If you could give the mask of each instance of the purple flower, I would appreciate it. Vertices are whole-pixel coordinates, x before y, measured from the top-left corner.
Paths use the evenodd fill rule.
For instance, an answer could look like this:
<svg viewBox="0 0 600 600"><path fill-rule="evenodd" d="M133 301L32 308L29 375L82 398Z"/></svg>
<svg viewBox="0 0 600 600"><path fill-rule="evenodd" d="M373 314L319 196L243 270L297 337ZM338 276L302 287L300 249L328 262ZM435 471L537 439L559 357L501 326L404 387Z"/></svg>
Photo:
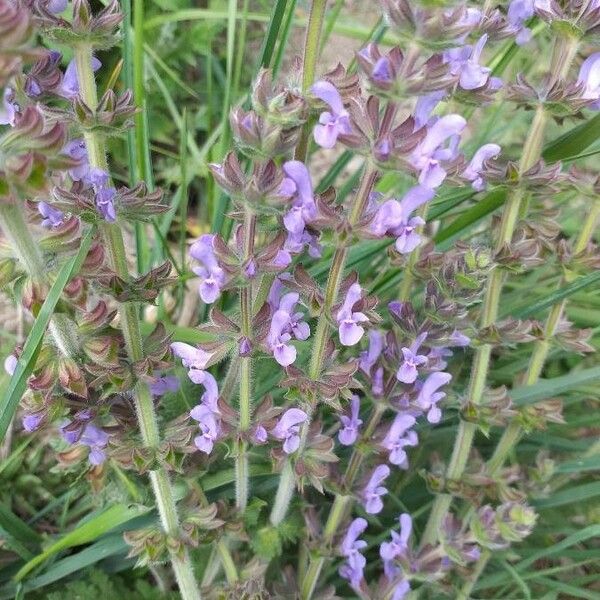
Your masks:
<svg viewBox="0 0 600 600"><path fill-rule="evenodd" d="M9 376L13 375L16 369L18 362L18 358L13 354L9 354L4 361L4 370Z"/></svg>
<svg viewBox="0 0 600 600"><path fill-rule="evenodd" d="M188 375L191 381L196 384L200 384L204 386L205 390L201 398L202 404L208 407L213 413L218 413L217 401L219 396L218 385L213 375L207 371L194 369L190 369Z"/></svg>
<svg viewBox="0 0 600 600"><path fill-rule="evenodd" d="M368 317L360 312L353 312L353 306L362 299L362 291L359 283L354 283L349 288L343 303L336 316L338 327L340 343L345 346L352 346L359 342L364 333L364 328L357 323L368 322Z"/></svg>
<svg viewBox="0 0 600 600"><path fill-rule="evenodd" d="M214 250L214 246L215 234L204 234L199 239L194 242L190 248L190 256L202 264L199 266L193 267L193 271L201 280L199 287L199 294L203 302L209 304L215 302L220 295L222 287L225 283L225 273L219 265Z"/></svg>
<svg viewBox="0 0 600 600"><path fill-rule="evenodd" d="M458 114L450 114L437 119L429 128L425 137L412 153L410 159L413 166L419 173L419 183L427 188L433 189L441 185L446 176L446 172L439 163L450 160L456 157L458 144L460 140L460 134L466 126L466 120Z"/></svg>
<svg viewBox="0 0 600 600"><path fill-rule="evenodd" d="M268 439L268 435L267 431L263 425L257 425L254 430L252 434L252 439L254 443L258 444L262 444L266 443Z"/></svg>
<svg viewBox="0 0 600 600"><path fill-rule="evenodd" d="M182 365L189 369L193 369L204 370L207 366L212 356L212 353L207 352L200 348L181 342L174 342L169 346L174 355L182 359Z"/></svg>
<svg viewBox="0 0 600 600"><path fill-rule="evenodd" d="M199 404L190 411L190 416L199 423L200 434L194 438L194 442L197 448L203 453L210 454L220 434L220 423L217 415L207 404Z"/></svg>
<svg viewBox="0 0 600 600"><path fill-rule="evenodd" d="M290 454L296 451L300 444L300 425L308 420L308 415L300 409L292 408L285 411L271 433L276 439L283 440L283 449L286 454Z"/></svg>
<svg viewBox="0 0 600 600"><path fill-rule="evenodd" d="M64 12L68 5L68 0L47 0L46 7L45 7L47 11L54 14L58 14Z"/></svg>
<svg viewBox="0 0 600 600"><path fill-rule="evenodd" d="M457 330L454 330L449 339L449 345L453 347L465 347L469 345L471 341L469 337L462 333Z"/></svg>
<svg viewBox="0 0 600 600"><path fill-rule="evenodd" d="M383 350L384 336L382 332L375 329L371 329L368 334L369 340L369 347L367 351L361 352L360 356L359 367L366 375L370 375L372 368L379 358Z"/></svg>
<svg viewBox="0 0 600 600"><path fill-rule="evenodd" d="M321 113L319 120L319 124L314 127L314 138L316 143L320 146L328 149L333 148L337 140L338 136L351 133L351 126L348 112L344 108L343 103L340 95L338 91L330 82L324 81L318 81L311 88L311 92L317 97L329 105L331 112L327 111Z"/></svg>
<svg viewBox="0 0 600 600"><path fill-rule="evenodd" d="M169 392L177 392L180 386L179 379L175 376L158 376L150 383L149 387L151 394L155 397L159 397Z"/></svg>
<svg viewBox="0 0 600 600"><path fill-rule="evenodd" d="M357 588L360 584L366 564L366 558L359 552L368 545L365 541L358 538L367 527L367 521L362 518L357 518L352 521L349 527L340 547L340 552L346 559L345 564L340 568L339 572L340 576L349 581L352 587Z"/></svg>
<svg viewBox="0 0 600 600"><path fill-rule="evenodd" d="M340 420L342 424L342 429L339 430L338 439L341 444L346 446L353 445L357 440L360 428L363 422L359 417L360 402L359 395L353 394L350 401L350 415L341 415Z"/></svg>
<svg viewBox="0 0 600 600"><path fill-rule="evenodd" d="M459 84L462 89L469 90L477 89L484 86L488 81L491 70L490 68L481 66L479 63L480 57L488 38L487 34L484 34L474 46L467 45L462 47L450 49L444 52L444 61L449 63L450 71L454 76L459 76Z"/></svg>
<svg viewBox="0 0 600 600"><path fill-rule="evenodd" d="M418 184L407 192L400 202L394 199L387 200L379 208L370 225L370 232L379 237L388 234L396 236L396 249L403 254L407 254L413 251L421 242L421 238L416 229L426 223L421 217L410 217L411 213L417 208L432 199L435 194L433 189Z"/></svg>
<svg viewBox="0 0 600 600"><path fill-rule="evenodd" d="M450 374L438 371L430 374L423 384L419 392L416 402L419 407L425 412L427 412L427 420L431 423L438 423L441 418L441 410L437 407L437 403L445 397L445 393L437 391L440 387L447 384L452 378Z"/></svg>
<svg viewBox="0 0 600 600"><path fill-rule="evenodd" d="M39 212L44 218L41 224L43 228L53 228L61 226L64 221L64 213L58 209L43 201L37 202L37 208Z"/></svg>
<svg viewBox="0 0 600 600"><path fill-rule="evenodd" d="M391 530L392 541L388 542L383 542L380 547L380 555L384 562L384 571L386 578L390 581L394 580L400 573L400 569L394 565L394 561L398 558L406 558L408 553L408 544L412 531L412 518L406 513L402 513L399 518L400 524L400 533ZM411 588L404 585L401 588L405 593ZM403 595L398 597L403 598Z"/></svg>
<svg viewBox="0 0 600 600"><path fill-rule="evenodd" d="M595 100L589 107L596 110L600 110L600 51L590 55L582 64L579 73L577 83L583 86L583 90L581 95L582 99Z"/></svg>
<svg viewBox="0 0 600 600"><path fill-rule="evenodd" d="M391 600L403 600L410 591L411 589L409 581L405 579L401 579L395 586L393 596L392 594Z"/></svg>
<svg viewBox="0 0 600 600"><path fill-rule="evenodd" d="M404 360L397 372L396 376L399 381L409 384L414 382L417 378L418 374L418 367L427 363L427 356L417 354L418 350L420 346L427 336L427 333L423 333L416 338L414 342L409 348L403 346L402 351Z"/></svg>
<svg viewBox="0 0 600 600"><path fill-rule="evenodd" d="M416 446L418 442L418 437L416 433L410 429L416 423L416 419L412 415L406 414L398 414L395 418L381 444L383 448L389 451L389 462L402 468L407 468L408 464L407 455L404 449L407 446Z"/></svg>
<svg viewBox="0 0 600 600"><path fill-rule="evenodd" d="M62 96L68 99L72 99L78 96L79 92L79 83L76 63L75 60L71 60L66 68L62 82L58 92ZM91 62L91 67L95 73L103 64L95 57L92 57Z"/></svg>
<svg viewBox="0 0 600 600"><path fill-rule="evenodd" d="M116 212L114 202L116 195L116 190L110 184L110 175L105 171L98 168L91 168L88 174L89 180L94 190L96 207L101 216L108 222L116 222Z"/></svg>
<svg viewBox="0 0 600 600"><path fill-rule="evenodd" d="M43 413L31 413L33 414L28 414L23 417L22 422L23 428L26 432L30 433L38 429L44 417Z"/></svg>
<svg viewBox="0 0 600 600"><path fill-rule="evenodd" d="M496 157L501 153L501 148L498 144L490 143L482 146L476 151L473 157L463 172L461 176L472 182L473 189L480 191L485 189L485 182L481 174L485 161Z"/></svg>
<svg viewBox="0 0 600 600"><path fill-rule="evenodd" d="M516 33L516 42L518 45L522 45L530 41L532 34L531 30L525 26L525 22L534 16L534 0L512 0L509 5L507 13L507 20Z"/></svg>
<svg viewBox="0 0 600 600"><path fill-rule="evenodd" d="M78 165L68 170L72 181L89 181L90 169L87 151L85 143L83 139L74 139L67 143L63 148L61 152L79 163Z"/></svg>
<svg viewBox="0 0 600 600"><path fill-rule="evenodd" d="M283 366L288 366L294 362L297 354L294 346L288 343L292 339L292 335L299 340L307 340L310 334L310 329L308 324L302 320L304 316L302 312L295 312L295 306L299 300L299 295L295 292L290 292L281 297L279 301L277 310L272 315L270 327L267 339L267 344L274 357L279 364ZM275 301L271 296L269 301Z"/></svg>
<svg viewBox="0 0 600 600"><path fill-rule="evenodd" d="M381 498L388 493L388 489L382 486L382 485L391 472L387 465L378 465L373 472L367 484L361 494L363 506L368 514L378 514L383 508L383 502Z"/></svg>
<svg viewBox="0 0 600 600"><path fill-rule="evenodd" d="M17 114L19 110L18 106L15 102L14 90L8 86L4 88L2 104L0 107L0 125L9 125L14 127Z"/></svg>
<svg viewBox="0 0 600 600"><path fill-rule="evenodd" d="M109 437L107 433L89 422L85 427L79 442L88 447L90 451L88 457L89 463L96 467L105 461L106 457L104 450L107 446Z"/></svg>
<svg viewBox="0 0 600 600"><path fill-rule="evenodd" d="M446 96L446 92L442 90L438 90L419 97L417 100L414 111L415 130L419 129L427 125L432 125L431 114L440 101Z"/></svg>

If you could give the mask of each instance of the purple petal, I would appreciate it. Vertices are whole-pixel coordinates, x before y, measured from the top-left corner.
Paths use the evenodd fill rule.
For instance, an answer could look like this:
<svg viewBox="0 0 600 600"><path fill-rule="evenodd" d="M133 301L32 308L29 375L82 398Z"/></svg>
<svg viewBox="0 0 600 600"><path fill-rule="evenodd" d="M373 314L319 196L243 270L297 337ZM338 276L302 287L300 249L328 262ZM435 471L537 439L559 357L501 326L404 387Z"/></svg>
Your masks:
<svg viewBox="0 0 600 600"><path fill-rule="evenodd" d="M14 375L18 362L17 357L13 354L7 356L4 362L4 369L6 373L10 376Z"/></svg>
<svg viewBox="0 0 600 600"><path fill-rule="evenodd" d="M327 103L335 114L339 114L344 112L344 106L340 94L333 84L327 81L321 80L314 84L310 89L311 93L318 98Z"/></svg>

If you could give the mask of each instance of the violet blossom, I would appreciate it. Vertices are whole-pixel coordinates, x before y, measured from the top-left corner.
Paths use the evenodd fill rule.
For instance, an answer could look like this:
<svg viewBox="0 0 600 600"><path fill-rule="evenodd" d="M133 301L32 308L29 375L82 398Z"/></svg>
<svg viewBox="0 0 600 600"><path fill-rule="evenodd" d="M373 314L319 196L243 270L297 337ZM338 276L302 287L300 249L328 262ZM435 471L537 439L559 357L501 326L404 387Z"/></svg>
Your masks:
<svg viewBox="0 0 600 600"><path fill-rule="evenodd" d="M215 302L221 294L221 290L225 283L226 279L224 270L219 266L217 258L214 251L214 246L215 234L204 234L190 246L190 256L202 264L195 266L191 269L200 279L199 294L203 302L209 304Z"/></svg>
<svg viewBox="0 0 600 600"><path fill-rule="evenodd" d="M3 91L2 105L0 107L0 125L9 125L14 128L18 111L18 106L14 100L14 90L8 86Z"/></svg>
<svg viewBox="0 0 600 600"><path fill-rule="evenodd" d="M446 92L442 90L437 90L419 97L416 103L413 116L415 125L414 124L415 130L420 129L421 127L433 125L433 119L436 117L431 117L431 113L442 99L446 96Z"/></svg>
<svg viewBox="0 0 600 600"><path fill-rule="evenodd" d="M509 5L507 13L507 20L517 34L515 40L518 45L523 45L530 41L532 35L532 31L524 25L528 20L532 18L534 14L534 0L512 0Z"/></svg>
<svg viewBox="0 0 600 600"><path fill-rule="evenodd" d="M61 226L64 221L64 213L44 201L37 202L37 208L40 215L44 218L41 224L43 228L55 228Z"/></svg>
<svg viewBox="0 0 600 600"><path fill-rule="evenodd" d="M460 135L466 126L466 121L462 116L455 114L450 114L437 119L428 129L425 137L411 154L410 159L412 165L419 173L419 183L427 188L435 189L443 182L447 174L440 163L454 159L457 155L457 151Z"/></svg>
<svg viewBox="0 0 600 600"><path fill-rule="evenodd" d="M58 14L64 12L68 5L68 0L47 0L45 8L49 12L54 14Z"/></svg>
<svg viewBox="0 0 600 600"><path fill-rule="evenodd" d="M202 349L183 342L174 342L169 345L173 354L182 360L182 365L186 368L191 369L204 370L207 366L212 356L212 353L207 352Z"/></svg>
<svg viewBox="0 0 600 600"><path fill-rule="evenodd" d="M389 234L397 237L395 246L399 253L406 254L411 252L421 243L421 238L416 229L426 223L421 217L411 217L412 212L417 208L432 199L435 194L433 189L421 185L417 185L409 190L400 201L393 199L386 200L378 209L370 225L370 232L378 238Z"/></svg>
<svg viewBox="0 0 600 600"><path fill-rule="evenodd" d="M438 423L441 418L441 411L436 404L446 396L446 393L437 391L440 387L447 384L452 378L450 374L438 371L430 374L420 388L416 403L423 411L427 413L427 420L431 423Z"/></svg>
<svg viewBox="0 0 600 600"><path fill-rule="evenodd" d="M86 145L84 140L80 138L69 141L63 148L61 152L79 163L68 170L70 176L73 181L80 181L89 182L90 168Z"/></svg>
<svg viewBox="0 0 600 600"><path fill-rule="evenodd" d="M462 177L472 182L472 187L477 191L482 191L485 187L485 181L481 173L483 169L485 161L497 157L501 151L501 147L498 145L491 142L480 147L475 153L467 166L462 173Z"/></svg>
<svg viewBox="0 0 600 600"><path fill-rule="evenodd" d="M195 446L202 452L209 455L212 451L215 443L217 441L221 431L219 418L217 413L212 410L209 405L203 403L196 406L190 411L190 417L198 422L200 431L200 435L195 436L194 441Z"/></svg>
<svg viewBox="0 0 600 600"><path fill-rule="evenodd" d="M416 422L415 417L409 414L401 414L397 414L381 444L383 448L389 451L389 462L404 469L408 467L407 453L404 449L407 446L416 446L418 442L418 435L410 429Z"/></svg>
<svg viewBox="0 0 600 600"><path fill-rule="evenodd" d="M369 514L378 514L383 508L383 502L381 498L388 493L388 490L382 485L390 474L390 468L386 465L378 465L373 472L367 484L361 493L364 510Z"/></svg>
<svg viewBox="0 0 600 600"><path fill-rule="evenodd" d="M80 436L78 430L69 430L67 428L71 421L68 421L61 426L61 434L67 443L72 444L77 442L88 447L90 451L88 457L90 464L96 466L102 464L106 459L105 449L108 443L109 436L106 432L96 426L92 423L87 423L84 428Z"/></svg>
<svg viewBox="0 0 600 600"><path fill-rule="evenodd" d="M423 333L418 336L410 347L402 347L403 361L397 372L396 376L399 381L409 384L414 383L418 375L418 368L423 365L427 364L427 356L423 355L417 354L419 348L427 336L427 333Z"/></svg>
<svg viewBox="0 0 600 600"><path fill-rule="evenodd" d="M367 527L367 521L362 518L357 518L352 521L340 546L340 551L346 560L343 566L338 570L341 577L349 581L352 587L358 588L363 577L364 569L366 565L366 558L359 552L368 545L364 540L358 539Z"/></svg>
<svg viewBox="0 0 600 600"><path fill-rule="evenodd" d="M25 415L22 419L22 424L23 428L27 433L31 433L39 428L41 424L44 417L43 413L34 413Z"/></svg>
<svg viewBox="0 0 600 600"><path fill-rule="evenodd" d="M178 391L180 386L179 379L175 376L157 376L150 382L149 387L151 394L155 397L159 397L169 392L174 392Z"/></svg>
<svg viewBox="0 0 600 600"><path fill-rule="evenodd" d="M353 445L356 441L363 421L359 418L360 400L359 395L353 394L350 400L350 415L341 415L340 419L342 426L338 434L338 439L341 444L347 446Z"/></svg>
<svg viewBox="0 0 600 600"><path fill-rule="evenodd" d="M485 33L474 46L467 45L460 47L447 50L444 53L444 61L448 63L452 74L459 77L459 84L462 89L467 90L473 90L483 87L488 81L491 72L491 68L480 66L479 61L484 47L489 37Z"/></svg>
<svg viewBox="0 0 600 600"><path fill-rule="evenodd" d="M292 408L285 411L271 432L276 439L283 441L283 449L286 454L291 454L299 448L300 442L300 425L307 421L308 416L303 410L296 408Z"/></svg>
<svg viewBox="0 0 600 600"><path fill-rule="evenodd" d="M333 148L339 135L343 135L351 133L351 128L349 114L345 109L340 95L337 89L329 82L323 80L315 83L311 88L311 93L329 105L331 111L326 111L320 114L319 124L314 127L314 138L316 143L320 146L328 149Z"/></svg>
<svg viewBox="0 0 600 600"><path fill-rule="evenodd" d="M4 370L9 376L13 376L17 366L18 362L18 358L14 354L10 354L5 358L4 363Z"/></svg>
<svg viewBox="0 0 600 600"><path fill-rule="evenodd" d="M98 212L107 222L116 222L116 212L114 202L116 195L116 190L110 184L110 175L105 171L98 168L91 168L89 172L89 180L95 192L95 201Z"/></svg>
<svg viewBox="0 0 600 600"><path fill-rule="evenodd" d="M577 81L577 83L583 86L581 98L594 101L588 107L595 110L600 110L600 51L590 55L581 65Z"/></svg>
<svg viewBox="0 0 600 600"><path fill-rule="evenodd" d="M213 375L207 371L191 369L188 373L190 380L194 383L204 385L205 390L201 397L201 403L209 408L213 412L218 413L218 409L217 405L219 394L217 382Z"/></svg>
<svg viewBox="0 0 600 600"><path fill-rule="evenodd" d="M399 516L400 528L400 533L391 530L391 541L387 542L383 542L380 546L380 555L384 562L384 572L387 579L391 582L398 577L401 571L393 562L399 558L406 558L408 554L408 544L412 531L412 520L409 514L403 513ZM403 585L401 589L408 591L410 586Z"/></svg>
<svg viewBox="0 0 600 600"><path fill-rule="evenodd" d="M74 59L69 62L65 71L61 85L58 92L62 96L68 99L72 99L78 96L80 88L79 83L76 62ZM95 72L101 68L102 64L97 58L92 56L91 63L92 70Z"/></svg>
<svg viewBox="0 0 600 600"><path fill-rule="evenodd" d="M289 343L293 336L296 340L306 340L310 335L310 329L309 324L302 320L304 316L302 312L296 312L295 307L299 300L299 294L295 292L290 292L281 297L278 303L278 307L272 315L269 331L267 338L267 345L278 363L282 366L288 366L295 361L297 354L296 348Z"/></svg>
<svg viewBox="0 0 600 600"><path fill-rule="evenodd" d="M338 311L336 317L338 328L340 343L345 346L352 346L359 342L364 333L364 328L358 324L368 322L368 317L361 312L353 312L354 305L362 299L362 289L358 283L354 283L348 289L342 305Z"/></svg>
<svg viewBox="0 0 600 600"><path fill-rule="evenodd" d="M364 351L360 353L359 367L366 375L370 375L372 368L380 357L383 350L384 340L384 335L380 330L372 329L368 331L369 344L368 351Z"/></svg>

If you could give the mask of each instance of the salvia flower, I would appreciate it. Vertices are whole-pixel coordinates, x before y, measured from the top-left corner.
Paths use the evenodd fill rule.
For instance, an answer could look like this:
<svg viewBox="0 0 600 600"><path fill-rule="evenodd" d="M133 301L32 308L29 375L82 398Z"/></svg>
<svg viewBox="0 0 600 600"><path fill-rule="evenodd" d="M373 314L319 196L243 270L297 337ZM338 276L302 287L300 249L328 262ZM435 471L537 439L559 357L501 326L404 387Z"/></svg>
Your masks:
<svg viewBox="0 0 600 600"><path fill-rule="evenodd" d="M23 416L22 420L22 424L24 431L30 433L37 430L40 426L43 420L44 416L42 413L31 413Z"/></svg>
<svg viewBox="0 0 600 600"><path fill-rule="evenodd" d="M206 404L199 404L190 411L191 418L197 421L200 429L200 434L194 437L194 445L202 452L209 454L212 452L214 445L218 439L221 432L220 421L218 415Z"/></svg>
<svg viewBox="0 0 600 600"><path fill-rule="evenodd" d="M367 484L361 493L361 497L363 506L368 514L378 514L383 508L382 496L387 494L389 490L382 485L390 474L390 468L386 465L378 465L373 472Z"/></svg>
<svg viewBox="0 0 600 600"><path fill-rule="evenodd" d="M403 449L407 446L416 446L418 442L418 435L411 429L417 421L413 415L398 413L381 443L383 448L389 451L389 462L402 468L408 468L408 461L406 451Z"/></svg>
<svg viewBox="0 0 600 600"><path fill-rule="evenodd" d="M72 444L77 442L88 447L90 451L88 457L89 462L94 466L98 466L104 462L106 458L105 449L108 443L109 435L104 431L91 423L86 424L79 438L79 431L67 429L70 424L69 420L61 426L61 434L67 443Z"/></svg>
<svg viewBox="0 0 600 600"><path fill-rule="evenodd" d="M452 378L450 374L438 371L430 374L420 388L416 403L423 411L427 413L427 420L431 423L438 423L441 418L441 411L436 404L447 395L443 392L438 392L437 390L448 383Z"/></svg>
<svg viewBox="0 0 600 600"><path fill-rule="evenodd" d="M349 114L345 109L340 94L334 85L327 81L317 81L311 88L311 91L314 95L328 104L331 110L321 113L319 120L319 124L314 127L314 138L317 144L322 147L328 149L333 148L337 140L338 136L351 133L351 128Z"/></svg>
<svg viewBox="0 0 600 600"><path fill-rule="evenodd" d="M64 147L61 152L79 163L76 166L69 169L69 175L73 181L82 181L87 182L89 181L90 169L85 141L80 138L69 141Z"/></svg>
<svg viewBox="0 0 600 600"><path fill-rule="evenodd" d="M589 56L582 64L579 73L577 83L583 86L583 90L581 96L585 99L595 101L588 106L596 110L600 110L600 52L596 52Z"/></svg>
<svg viewBox="0 0 600 600"><path fill-rule="evenodd" d="M43 201L40 201L37 205L38 212L44 218L41 224L43 228L53 228L61 226L64 221L64 213L58 209Z"/></svg>
<svg viewBox="0 0 600 600"><path fill-rule="evenodd" d="M182 365L190 370L195 369L200 370L204 370L212 356L212 354L203 350L202 348L197 347L181 342L172 342L170 347L174 355L182 359Z"/></svg>
<svg viewBox="0 0 600 600"><path fill-rule="evenodd" d="M18 111L18 106L15 102L13 89L7 86L4 90L3 95L2 104L0 107L0 125L9 125L14 127Z"/></svg>
<svg viewBox="0 0 600 600"><path fill-rule="evenodd" d="M338 324L339 339L341 344L347 346L352 346L359 342L364 333L364 328L358 324L368 322L368 317L361 312L353 312L354 305L362 299L362 289L358 283L354 283L349 287L342 305L338 311L336 317Z"/></svg>
<svg viewBox="0 0 600 600"><path fill-rule="evenodd" d="M455 114L450 114L437 119L427 130L425 137L412 153L410 157L411 164L419 173L419 183L427 188L433 189L440 186L447 174L442 165L444 161L453 160L457 155L457 151L460 135L466 126L466 121L462 116Z"/></svg>
<svg viewBox="0 0 600 600"><path fill-rule="evenodd" d="M483 87L488 81L491 70L490 68L481 66L479 62L484 47L488 38L487 34L484 34L473 47L468 45L462 47L451 49L444 52L444 59L449 65L452 74L459 77L459 84L462 89L467 90L473 90Z"/></svg>
<svg viewBox="0 0 600 600"><path fill-rule="evenodd" d="M157 376L149 385L150 393L155 397L159 397L169 392L177 392L180 386L179 379L175 376Z"/></svg>
<svg viewBox="0 0 600 600"><path fill-rule="evenodd" d="M339 570L340 576L349 581L352 587L358 588L363 577L364 569L366 565L366 558L359 552L368 545L364 540L358 539L367 527L367 521L362 518L357 518L352 521L340 546L340 551L346 560L344 564Z"/></svg>
<svg viewBox="0 0 600 600"><path fill-rule="evenodd" d="M302 312L296 312L295 307L299 300L299 294L295 292L290 292L281 297L278 303L278 307L272 315L271 322L267 339L267 344L274 357L279 364L283 366L288 366L295 361L297 354L296 348L288 342L293 338L300 340L306 340L310 335L310 330L309 326L303 319L304 316Z"/></svg>
<svg viewBox="0 0 600 600"><path fill-rule="evenodd" d="M308 419L308 415L303 410L296 408L292 408L285 411L271 432L275 438L283 441L283 449L286 454L291 454L299 448L300 442L300 426Z"/></svg>
<svg viewBox="0 0 600 600"><path fill-rule="evenodd" d="M58 93L62 96L68 99L76 98L79 94L80 89L76 63L74 59L68 64L60 87ZM98 71L101 68L102 64L96 57L92 57L91 62L92 68L94 72Z"/></svg>
<svg viewBox="0 0 600 600"><path fill-rule="evenodd" d="M4 361L4 370L9 376L13 375L16 369L18 362L18 358L13 354L9 354Z"/></svg>
<svg viewBox="0 0 600 600"><path fill-rule="evenodd" d="M346 446L353 445L356 441L363 421L359 418L360 402L359 395L353 394L350 401L350 415L341 415L340 420L342 424L342 427L339 432L338 437L339 443Z"/></svg>
<svg viewBox="0 0 600 600"><path fill-rule="evenodd" d="M417 100L413 114L415 126L415 130L425 126L433 124L431 114L442 99L446 96L446 92L442 90L437 90L419 97Z"/></svg>
<svg viewBox="0 0 600 600"><path fill-rule="evenodd" d="M409 384L416 381L418 374L418 368L428 363L427 356L423 355L417 354L419 348L427 336L427 334L423 333L417 337L411 347L402 347L403 361L398 370L396 376L399 381Z"/></svg>
<svg viewBox="0 0 600 600"><path fill-rule="evenodd" d="M49 12L55 14L59 14L65 11L68 5L68 0L47 0L45 7Z"/></svg>
<svg viewBox="0 0 600 600"><path fill-rule="evenodd" d="M490 143L482 146L476 151L468 165L462 173L462 177L472 182L473 189L480 191L485 189L485 181L482 175L482 173L485 161L495 158L500 154L501 148L498 144Z"/></svg>
<svg viewBox="0 0 600 600"><path fill-rule="evenodd" d="M116 195L116 190L110 184L110 175L105 171L98 168L92 168L89 172L89 180L94 190L96 207L100 215L108 222L116 222L116 211L114 203Z"/></svg>
<svg viewBox="0 0 600 600"><path fill-rule="evenodd" d="M394 565L394 561L399 558L406 558L408 551L408 544L412 531L412 520L409 514L403 513L399 516L400 526L400 533L391 530L391 541L382 543L380 547L380 555L384 562L384 572L389 581L396 578L399 573L399 569Z"/></svg>
<svg viewBox="0 0 600 600"><path fill-rule="evenodd" d="M509 23L512 27L516 34L515 40L518 45L523 45L530 41L532 34L531 30L525 26L526 22L533 17L534 11L534 0L512 0L509 5L507 13L507 18Z"/></svg>
<svg viewBox="0 0 600 600"><path fill-rule="evenodd" d="M214 246L215 234L204 234L199 239L194 242L190 248L190 256L202 264L192 268L193 272L201 279L199 287L199 294L203 302L209 304L215 302L218 298L225 283L226 278L224 270L220 267L214 251Z"/></svg>
<svg viewBox="0 0 600 600"><path fill-rule="evenodd" d="M190 380L194 383L204 385L205 390L201 398L202 404L208 407L212 411L216 413L218 412L217 403L219 395L217 382L213 375L207 371L191 369L188 373Z"/></svg>
<svg viewBox="0 0 600 600"><path fill-rule="evenodd" d="M371 329L368 334L369 342L369 346L367 351L363 351L360 355L359 368L368 376L371 372L372 368L380 357L383 350L384 342L384 334L379 330L375 329Z"/></svg>

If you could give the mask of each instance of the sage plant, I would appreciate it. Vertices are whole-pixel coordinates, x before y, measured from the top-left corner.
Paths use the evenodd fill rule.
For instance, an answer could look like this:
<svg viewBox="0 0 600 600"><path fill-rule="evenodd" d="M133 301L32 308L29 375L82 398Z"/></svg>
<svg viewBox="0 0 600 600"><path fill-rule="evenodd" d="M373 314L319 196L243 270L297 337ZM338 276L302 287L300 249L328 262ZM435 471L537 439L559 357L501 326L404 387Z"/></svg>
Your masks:
<svg viewBox="0 0 600 600"><path fill-rule="evenodd" d="M542 455L534 466L514 450L522 435L564 422L561 401L537 385L554 351L570 362L594 350L589 330L575 328L564 315L573 280L599 265L594 230L600 210L597 173L584 166L542 158L548 132L600 108L600 54L588 51L600 25L599 1L512 1L505 5L381 0L380 9L395 46L368 40L351 63L322 69L318 60L326 2L312 1L303 55L279 75L261 68L246 101L230 113L231 149L208 169L227 199L227 226L190 240L184 272L175 277L170 261L132 272L131 227L153 238L159 216L171 207L172 196L140 180L127 187L114 184L125 169L109 152L141 109L102 64L103 53L116 46L127 27L117 0L94 12L87 0L0 1L0 82L3 86L0 147L0 226L6 241L0 264L0 285L34 320L43 318L46 296L60 293L44 339L32 359L21 346L13 348L3 364L13 379L30 369L18 412L24 435L49 435L61 466L85 474L95 489L126 472L150 485L146 511L157 510L147 527L127 526L124 537L139 567L170 563L182 598L364 598L398 600L424 594L468 598L495 551L518 550L537 525L536 501L547 492L552 468ZM206 316L195 323L195 344L159 319L152 331L143 318L146 308L162 301L184 279L191 279ZM533 314L504 300L543 279L558 286L543 321L526 318ZM551 36L554 51L529 75L503 76L510 57L534 47L539 36ZM564 236L554 197L577 197L581 225L574 239ZM480 125L493 110L503 119L523 110L527 131L517 140L502 131L510 124ZM522 371L510 382L501 368L515 351L522 357ZM80 254L79 268L57 292L59 268ZM340 169L320 180L318 165L338 162L355 170L351 177ZM464 240L451 236L460 221L475 226ZM175 396L193 400L187 410L174 418ZM231 495L214 492L231 480L236 488ZM57 48L73 51L67 60Z"/></svg>

